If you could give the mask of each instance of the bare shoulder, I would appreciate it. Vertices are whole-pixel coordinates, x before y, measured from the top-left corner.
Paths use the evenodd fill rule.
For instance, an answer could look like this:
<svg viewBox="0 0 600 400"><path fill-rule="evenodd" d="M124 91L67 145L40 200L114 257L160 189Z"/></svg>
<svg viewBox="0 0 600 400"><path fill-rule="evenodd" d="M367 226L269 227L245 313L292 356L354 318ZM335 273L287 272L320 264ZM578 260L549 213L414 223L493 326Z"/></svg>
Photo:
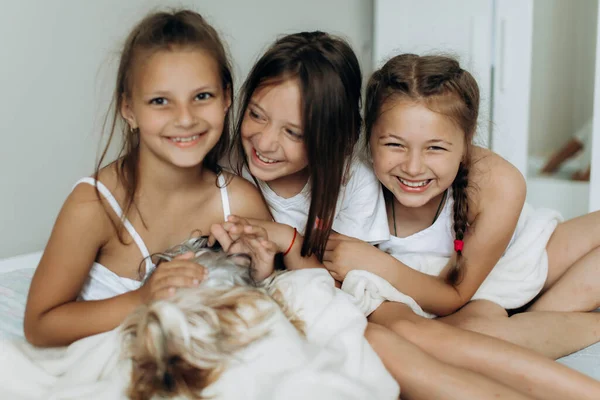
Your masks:
<svg viewBox="0 0 600 400"><path fill-rule="evenodd" d="M82 229L91 228L107 240L110 235L112 227L111 220L107 211L109 205L99 192L97 192L96 187L87 183L79 183L73 190L66 199L59 215L57 222L63 224L65 223L75 229Z"/></svg>
<svg viewBox="0 0 600 400"><path fill-rule="evenodd" d="M472 154L472 164L469 177L472 185L470 189L477 193L475 197L481 199L476 206L480 210L485 204L503 202L520 204L520 208L525 201L526 193L526 182L524 177L516 167L499 155L487 149L479 147L474 147Z"/></svg>
<svg viewBox="0 0 600 400"><path fill-rule="evenodd" d="M232 213L243 217L267 220L273 220L259 189L245 179L236 175L226 172L222 172L226 179L229 198Z"/></svg>

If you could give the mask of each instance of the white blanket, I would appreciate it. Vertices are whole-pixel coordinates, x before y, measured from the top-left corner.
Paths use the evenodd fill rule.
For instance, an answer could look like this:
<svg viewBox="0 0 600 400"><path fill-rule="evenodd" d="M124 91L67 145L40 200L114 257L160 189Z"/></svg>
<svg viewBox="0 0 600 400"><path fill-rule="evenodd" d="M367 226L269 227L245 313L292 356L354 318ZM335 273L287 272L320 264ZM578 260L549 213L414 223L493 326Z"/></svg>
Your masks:
<svg viewBox="0 0 600 400"><path fill-rule="evenodd" d="M526 204L514 238L507 250L473 296L472 300L485 299L493 302L507 309L514 309L523 306L533 299L542 289L547 277L548 269L547 244L558 223L563 220L558 212L548 209L539 209L535 210ZM408 305L416 314L429 318L437 317L425 311L410 297L400 292L393 286L383 279L366 271L354 270L347 274L342 289L358 299L360 307L367 316L384 301L400 302ZM412 268L430 275L439 275L448 262L450 258L437 255L418 253L394 254L392 251L391 255ZM471 260L471 265L476 268L477 260Z"/></svg>
<svg viewBox="0 0 600 400"><path fill-rule="evenodd" d="M205 393L217 399L292 400L296 399L333 400L397 399L399 394L398 386L364 338L366 320L363 314L355 305L351 296L335 288L327 271L314 269L295 271L279 276L274 283L282 292L292 309L306 324L307 340L302 339L285 319L275 333L247 348L239 357ZM65 348L55 349L37 349L25 343L7 340L0 342L0 399L22 400L123 399L130 374L131 362L121 358L119 329L80 340Z"/></svg>

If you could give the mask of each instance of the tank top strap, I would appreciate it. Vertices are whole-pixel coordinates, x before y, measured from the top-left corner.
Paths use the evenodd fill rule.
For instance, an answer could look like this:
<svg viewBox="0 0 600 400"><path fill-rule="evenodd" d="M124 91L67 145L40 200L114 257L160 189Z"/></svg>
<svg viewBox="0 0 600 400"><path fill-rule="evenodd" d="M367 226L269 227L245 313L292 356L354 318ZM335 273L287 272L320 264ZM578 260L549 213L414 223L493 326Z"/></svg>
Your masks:
<svg viewBox="0 0 600 400"><path fill-rule="evenodd" d="M98 190L107 201L119 219L123 219L123 212L115 197L102 182L90 177L85 177L76 182L73 189L81 183L85 183L97 187ZM124 226L138 247L145 261L146 270L144 275L148 276L152 271L154 267L151 260L149 252L141 237L127 218L124 218Z"/></svg>
<svg viewBox="0 0 600 400"><path fill-rule="evenodd" d="M222 172L218 176L218 183L220 190L224 217L225 222L231 213L228 193L227 189L226 180Z"/></svg>

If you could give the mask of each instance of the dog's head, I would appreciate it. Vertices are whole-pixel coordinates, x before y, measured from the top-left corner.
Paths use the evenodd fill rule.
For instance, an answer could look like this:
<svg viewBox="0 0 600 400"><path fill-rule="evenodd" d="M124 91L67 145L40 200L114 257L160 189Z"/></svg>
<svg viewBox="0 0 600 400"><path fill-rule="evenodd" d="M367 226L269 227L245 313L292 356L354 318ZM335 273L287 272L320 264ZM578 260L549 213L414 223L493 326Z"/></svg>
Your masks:
<svg viewBox="0 0 600 400"><path fill-rule="evenodd" d="M125 355L133 361L132 378L128 393L131 399L149 399L154 396L200 398L202 390L217 379L237 352L269 334L274 324L281 319L282 312L290 319L280 296L270 294L266 288L258 287L251 277L250 270L251 259L244 254L228 255L218 248L208 248L204 237L195 242L189 241L162 254L155 255L158 259L156 268L160 268L160 260L170 260L178 255L191 251L195 254L194 260L208 269L207 278L196 288L180 289L171 298L154 302L140 307L122 324ZM300 325L294 321L295 327Z"/></svg>

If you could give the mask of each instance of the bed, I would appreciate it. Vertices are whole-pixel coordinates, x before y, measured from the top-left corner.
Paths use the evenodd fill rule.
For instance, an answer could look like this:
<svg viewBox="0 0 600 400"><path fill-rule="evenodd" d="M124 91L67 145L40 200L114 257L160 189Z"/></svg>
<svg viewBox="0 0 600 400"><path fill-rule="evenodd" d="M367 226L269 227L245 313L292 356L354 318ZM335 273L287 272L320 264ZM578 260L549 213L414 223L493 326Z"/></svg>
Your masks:
<svg viewBox="0 0 600 400"><path fill-rule="evenodd" d="M29 284L36 266L41 256L41 251L24 255L0 260L0 319L2 323L0 327L0 338L23 338L23 315ZM600 342L589 347L559 360L562 363L600 381Z"/></svg>
<svg viewBox="0 0 600 400"><path fill-rule="evenodd" d="M333 281L327 271L319 269L304 269L276 277L273 284L280 290L289 309L304 322L305 340L285 318L271 329L267 340L259 340L237 353L219 379L207 388L202 395L223 400L245 399L249 400L288 399L339 400L393 400L399 397L399 387L364 337L366 322L363 311L357 308L351 296L334 288ZM0 399L36 400L41 399L69 400L93 398L97 400L125 400L124 390L131 374L131 362L122 356L122 341L119 329L84 338L67 347L45 349L35 348L23 340L23 314L30 280L42 254L38 252L0 261L0 395Z"/></svg>

